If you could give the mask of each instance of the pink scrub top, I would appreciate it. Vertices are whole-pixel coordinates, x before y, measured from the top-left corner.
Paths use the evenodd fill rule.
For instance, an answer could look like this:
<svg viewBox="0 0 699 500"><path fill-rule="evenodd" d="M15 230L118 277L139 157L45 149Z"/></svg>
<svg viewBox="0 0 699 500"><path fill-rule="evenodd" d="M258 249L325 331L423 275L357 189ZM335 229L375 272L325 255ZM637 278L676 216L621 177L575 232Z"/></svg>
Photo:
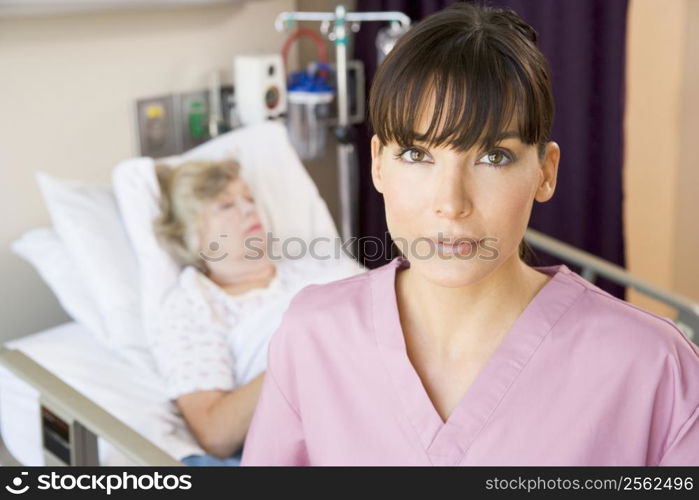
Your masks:
<svg viewBox="0 0 699 500"><path fill-rule="evenodd" d="M267 370L260 396L243 449L241 465L699 465L699 349L670 321L611 296L563 265L534 268L553 276L530 302L445 422L440 418L409 359L399 319L395 288L396 271L411 264L400 256L387 265L344 280L304 288L292 301L269 345Z"/></svg>

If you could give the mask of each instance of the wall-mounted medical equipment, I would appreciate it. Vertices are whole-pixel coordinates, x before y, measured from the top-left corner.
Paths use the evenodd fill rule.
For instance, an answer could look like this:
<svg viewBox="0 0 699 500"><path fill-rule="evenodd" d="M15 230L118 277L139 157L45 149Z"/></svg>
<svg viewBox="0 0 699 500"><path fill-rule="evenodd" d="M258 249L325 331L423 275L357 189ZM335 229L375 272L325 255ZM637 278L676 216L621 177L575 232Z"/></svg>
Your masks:
<svg viewBox="0 0 699 500"><path fill-rule="evenodd" d="M220 86L216 77L211 76L209 89L179 94L171 94L142 99L136 102L139 150L141 155L159 158L179 154L200 144L223 132L233 129L240 125L236 112L233 85Z"/></svg>
<svg viewBox="0 0 699 500"><path fill-rule="evenodd" d="M234 57L233 66L233 79L235 87L238 115L243 126L259 123L265 120L277 118L285 112L287 107L287 98L285 77L282 58L279 54L271 54L267 55L242 55Z"/></svg>
<svg viewBox="0 0 699 500"><path fill-rule="evenodd" d="M335 135L338 143L339 193L341 212L341 233L343 240L348 241L356 231L356 222L358 218L358 184L357 163L349 117L349 98L347 48L350 34L359 30L361 22L376 21L397 22L406 32L410 25L410 18L401 12L347 12L344 5L337 5L334 12L281 12L275 20L275 28L279 31L293 27L294 21L319 21L321 30L334 44L335 48L337 69L336 73L337 103L338 114Z"/></svg>

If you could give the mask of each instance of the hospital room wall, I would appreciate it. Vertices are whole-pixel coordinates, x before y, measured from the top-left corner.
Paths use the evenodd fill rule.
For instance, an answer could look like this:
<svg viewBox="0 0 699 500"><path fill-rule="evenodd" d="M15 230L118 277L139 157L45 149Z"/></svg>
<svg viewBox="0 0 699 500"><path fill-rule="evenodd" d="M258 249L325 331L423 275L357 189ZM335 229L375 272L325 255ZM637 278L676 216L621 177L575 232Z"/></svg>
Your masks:
<svg viewBox="0 0 699 500"><path fill-rule="evenodd" d="M631 272L667 289L680 293L699 302L699 159L696 153L699 122L699 3L695 0L675 0L668 2L653 0L631 0L629 5L627 44L624 187L625 193L624 213L627 265ZM674 318L674 312L666 306L637 293L630 291L626 300L663 315Z"/></svg>
<svg viewBox="0 0 699 500"><path fill-rule="evenodd" d="M121 11L107 14L86 14L38 19L0 19L0 162L0 207L2 215L0 230L0 316L2 320L1 341L35 332L68 320L53 296L32 268L9 250L10 242L26 231L50 223L34 179L34 172L39 169L59 177L101 181L109 181L112 167L120 160L137 155L138 149L132 106L137 98L206 88L209 70L230 68L233 55L251 50L278 52L286 35L274 30L273 21L278 12L296 9L296 0L240 1L231 5L136 12ZM295 50L289 60L296 63Z"/></svg>
<svg viewBox="0 0 699 500"><path fill-rule="evenodd" d="M697 155L697 139L699 135L699 2L690 0L686 4L685 31L686 40L684 44L683 65L685 69L681 92L681 107L679 143L679 172L676 184L677 190L674 209L676 216L676 233L675 238L673 279L674 287L678 292L686 294L699 302L699 155Z"/></svg>

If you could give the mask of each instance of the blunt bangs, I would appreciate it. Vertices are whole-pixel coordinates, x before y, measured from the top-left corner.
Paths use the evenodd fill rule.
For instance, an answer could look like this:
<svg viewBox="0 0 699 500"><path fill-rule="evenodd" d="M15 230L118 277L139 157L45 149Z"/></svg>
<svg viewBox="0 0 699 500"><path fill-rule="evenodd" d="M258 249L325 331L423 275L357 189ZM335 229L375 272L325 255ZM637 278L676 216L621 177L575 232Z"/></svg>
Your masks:
<svg viewBox="0 0 699 500"><path fill-rule="evenodd" d="M370 122L382 145L394 142L405 148L418 141L434 146L448 146L460 152L466 152L476 145L491 148L500 140L500 136L510 124L516 124L520 140L526 144L538 144L540 157L550 135L554 109L547 62L536 46L536 34L520 28L512 18L514 13L498 9L480 11L464 4L440 11L413 27L396 45L381 64L372 83L370 98ZM418 130L423 118L430 121L427 130Z"/></svg>

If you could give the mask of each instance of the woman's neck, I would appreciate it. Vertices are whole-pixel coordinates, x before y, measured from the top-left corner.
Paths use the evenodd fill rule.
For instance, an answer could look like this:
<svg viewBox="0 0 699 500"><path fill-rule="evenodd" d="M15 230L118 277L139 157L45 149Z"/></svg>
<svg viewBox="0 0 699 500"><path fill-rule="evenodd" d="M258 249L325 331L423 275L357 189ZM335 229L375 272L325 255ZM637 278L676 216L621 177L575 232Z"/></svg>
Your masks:
<svg viewBox="0 0 699 500"><path fill-rule="evenodd" d="M447 287L436 284L421 276L416 269L410 268L397 272L396 288L402 323L406 321L410 328L432 345L437 352L442 352L445 356L467 349L475 343L485 343L496 341L498 337L506 333L528 304L551 277L529 267L515 255L492 273L479 281L465 287Z"/></svg>
<svg viewBox="0 0 699 500"><path fill-rule="evenodd" d="M208 278L219 286L222 290L231 295L238 295L254 289L267 287L275 277L277 273L277 268L272 261L264 260L265 264L257 265L253 268L235 267L228 266L224 268L217 266L209 266L209 271Z"/></svg>

